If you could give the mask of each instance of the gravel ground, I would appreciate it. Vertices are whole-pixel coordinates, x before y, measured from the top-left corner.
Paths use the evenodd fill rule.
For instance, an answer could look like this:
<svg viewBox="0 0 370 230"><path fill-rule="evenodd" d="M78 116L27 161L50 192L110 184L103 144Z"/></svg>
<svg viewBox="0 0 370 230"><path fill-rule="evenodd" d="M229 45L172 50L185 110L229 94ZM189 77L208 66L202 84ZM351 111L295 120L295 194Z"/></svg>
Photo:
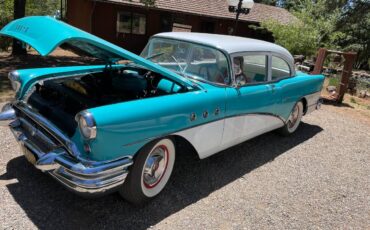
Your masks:
<svg viewBox="0 0 370 230"><path fill-rule="evenodd" d="M291 229L370 229L370 126L354 118L346 116L339 112L340 108L323 105L323 109L305 117L299 130L292 137L281 137L273 133L268 133L201 161L191 155L184 149L179 158L173 175L167 187L159 197L144 207L134 207L124 201L116 194L93 200L83 199L67 191L50 177L34 169L21 154L10 132L5 128L0 128L0 228L17 229L51 228L56 229L76 228L101 229L105 228L138 229Z"/></svg>

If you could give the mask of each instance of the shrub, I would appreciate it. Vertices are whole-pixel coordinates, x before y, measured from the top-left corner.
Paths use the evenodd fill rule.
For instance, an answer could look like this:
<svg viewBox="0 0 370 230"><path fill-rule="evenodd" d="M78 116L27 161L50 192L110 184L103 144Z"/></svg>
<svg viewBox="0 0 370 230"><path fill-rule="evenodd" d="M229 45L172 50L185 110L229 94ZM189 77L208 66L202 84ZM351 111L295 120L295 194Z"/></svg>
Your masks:
<svg viewBox="0 0 370 230"><path fill-rule="evenodd" d="M4 27L7 24L13 19L13 4L14 4L13 0L3 0L2 2L1 0L0 15L0 29ZM0 37L0 51L7 51L12 43L12 39L4 37Z"/></svg>
<svg viewBox="0 0 370 230"><path fill-rule="evenodd" d="M289 50L293 54L302 54L308 56L314 54L316 51L318 46L317 41L319 36L318 32L309 26L299 22L294 23L285 25L273 20L269 20L261 23L261 26L272 32L276 43L284 47Z"/></svg>

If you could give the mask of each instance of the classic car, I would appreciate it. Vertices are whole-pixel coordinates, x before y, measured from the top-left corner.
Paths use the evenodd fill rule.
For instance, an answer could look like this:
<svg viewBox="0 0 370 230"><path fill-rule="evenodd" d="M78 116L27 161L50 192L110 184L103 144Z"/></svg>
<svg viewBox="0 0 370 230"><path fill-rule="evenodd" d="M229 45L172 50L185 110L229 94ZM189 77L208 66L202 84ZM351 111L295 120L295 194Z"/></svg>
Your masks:
<svg viewBox="0 0 370 230"><path fill-rule="evenodd" d="M179 141L191 146L201 159L274 129L287 136L297 130L303 116L320 107L320 92L324 79L322 75L310 75L295 71L292 55L284 48L269 42L233 36L200 33L180 32L162 33L152 36L147 45L139 56L95 36L50 17L34 16L16 20L3 27L0 34L15 38L29 45L41 55L46 56L59 47L66 47L95 57L103 61L103 65L93 65L15 70L9 73L9 78L16 93L16 99L4 106L0 115L1 124L10 127L26 158L37 168L49 174L69 189L82 195L99 195L118 190L124 198L133 203L140 204L150 200L162 191L169 179L174 166Z"/></svg>

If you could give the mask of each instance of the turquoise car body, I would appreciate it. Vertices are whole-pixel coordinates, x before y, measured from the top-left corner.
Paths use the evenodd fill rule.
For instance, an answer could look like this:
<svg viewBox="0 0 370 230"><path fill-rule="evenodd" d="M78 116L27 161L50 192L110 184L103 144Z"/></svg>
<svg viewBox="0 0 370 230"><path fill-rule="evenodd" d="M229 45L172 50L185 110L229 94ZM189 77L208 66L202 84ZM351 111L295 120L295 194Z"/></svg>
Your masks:
<svg viewBox="0 0 370 230"><path fill-rule="evenodd" d="M71 139L76 144L81 158L97 161L111 161L128 156L134 156L141 148L154 139L167 136L178 136L188 140L198 152L199 156L203 158L228 147L238 142L232 140L232 130L229 136L230 140L226 144L224 129L227 119L249 115L271 116L280 121L282 127L288 119L293 107L297 101L304 100L306 112L310 106L316 106L317 100L313 101L308 97L321 91L323 80L323 75L308 75L297 71L294 76L274 82L237 87L233 85L223 86L195 80L190 80L178 74L95 36L49 17L34 16L13 21L1 30L0 34L16 38L30 45L42 55L48 55L60 45L66 43L72 44L113 65L112 68L120 68L125 65L114 65L116 59L127 59L147 69L158 73L188 89L186 93L180 93L113 104L88 109L96 121L97 135L93 140L86 141L82 136L78 128ZM21 87L17 95L17 100L22 101L35 83L46 79L63 77L67 75L102 71L107 66L103 65L85 66L62 67L18 70ZM203 137L212 139L209 144L213 147L209 149L203 149L182 133L195 128L213 124L217 122L224 125L211 128L216 133L211 137ZM87 141L90 146L92 152L86 153L83 146ZM40 25L49 28L48 33L37 29ZM254 135L248 135L252 137L269 130L261 130ZM190 119L193 115L196 119ZM201 139L197 142L205 141Z"/></svg>

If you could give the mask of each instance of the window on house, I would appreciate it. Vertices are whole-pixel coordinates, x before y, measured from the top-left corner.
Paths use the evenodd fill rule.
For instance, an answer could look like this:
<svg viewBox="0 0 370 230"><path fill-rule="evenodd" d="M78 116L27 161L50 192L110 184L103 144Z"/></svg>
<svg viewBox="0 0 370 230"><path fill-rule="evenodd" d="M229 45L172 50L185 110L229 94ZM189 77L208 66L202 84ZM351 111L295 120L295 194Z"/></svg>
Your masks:
<svg viewBox="0 0 370 230"><path fill-rule="evenodd" d="M117 18L117 32L122 33L127 33L138 34L142 35L146 34L146 15L142 14L127 12L119 12Z"/></svg>

